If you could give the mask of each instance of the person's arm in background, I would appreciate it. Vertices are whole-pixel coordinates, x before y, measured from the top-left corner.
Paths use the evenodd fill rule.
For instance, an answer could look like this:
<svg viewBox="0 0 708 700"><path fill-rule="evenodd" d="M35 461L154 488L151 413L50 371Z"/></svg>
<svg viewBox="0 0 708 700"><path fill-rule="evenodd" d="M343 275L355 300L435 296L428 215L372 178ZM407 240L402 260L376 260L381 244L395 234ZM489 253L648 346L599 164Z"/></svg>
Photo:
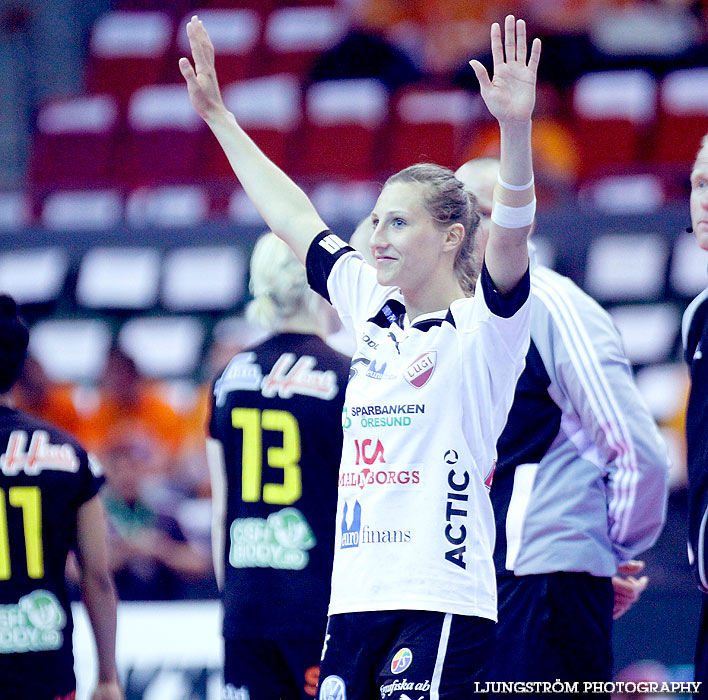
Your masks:
<svg viewBox="0 0 708 700"><path fill-rule="evenodd" d="M211 536L213 565L218 588L222 591L224 584L224 554L226 522L226 482L224 453L222 443L215 438L207 437L207 458L211 480L212 502L212 521Z"/></svg>
<svg viewBox="0 0 708 700"><path fill-rule="evenodd" d="M631 560L654 544L664 525L667 497L668 452L656 425L636 385L630 365L624 353L620 338L608 314L593 300L569 282L560 290L537 276L534 282L534 293L550 313L556 331L552 332L554 363L559 388L571 404L583 431L593 448L588 458L595 460L605 479L607 491L607 528L620 574L628 575L627 580L618 576L613 582L615 590L615 617L621 615L636 601L648 582L647 577L633 578L644 566Z"/></svg>
<svg viewBox="0 0 708 700"><path fill-rule="evenodd" d="M119 685L115 657L117 600L114 586L108 563L107 530L103 506L99 495L95 495L79 508L77 519L77 554L81 571L80 584L83 599L90 621L96 646L98 665L98 678L96 687L92 695L92 700L122 700L123 694Z"/></svg>
<svg viewBox="0 0 708 700"><path fill-rule="evenodd" d="M500 181L494 189L494 206L485 256L485 263L497 290L502 293L512 291L528 269L527 239L533 221L535 208L535 192L533 182L531 139L531 117L535 103L536 89L536 75L540 57L541 41L534 38L527 66L527 43L525 22L508 15L505 20L503 46L500 25L494 22L491 29L491 47L493 58L493 79L489 79L487 71L479 61L469 61L479 81L482 98L491 114L497 119L500 129Z"/></svg>
<svg viewBox="0 0 708 700"><path fill-rule="evenodd" d="M214 47L201 21L195 15L186 26L194 65L186 58L180 58L179 67L186 81L192 105L197 112L205 121L219 142L242 186L272 232L285 241L303 263L310 245L316 235L327 228L305 193L279 168L263 153L237 123L234 115L227 110L221 95L214 64Z"/></svg>

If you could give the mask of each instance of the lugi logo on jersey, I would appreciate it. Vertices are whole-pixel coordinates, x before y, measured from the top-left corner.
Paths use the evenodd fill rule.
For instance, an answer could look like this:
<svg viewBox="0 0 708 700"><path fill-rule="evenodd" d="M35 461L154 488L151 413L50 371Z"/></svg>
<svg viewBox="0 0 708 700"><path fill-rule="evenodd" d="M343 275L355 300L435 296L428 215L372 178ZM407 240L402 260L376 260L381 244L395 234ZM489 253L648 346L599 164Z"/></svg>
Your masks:
<svg viewBox="0 0 708 700"><path fill-rule="evenodd" d="M411 665L413 656L411 650L408 648L402 648L395 654L391 662L391 672L397 675L408 669Z"/></svg>
<svg viewBox="0 0 708 700"><path fill-rule="evenodd" d="M319 700L346 700L346 687L342 678L336 675L329 675L320 683L319 696Z"/></svg>
<svg viewBox="0 0 708 700"><path fill-rule="evenodd" d="M407 382L416 388L422 388L431 378L436 367L437 351L428 351L420 356L412 363L408 367L404 372L404 376Z"/></svg>
<svg viewBox="0 0 708 700"><path fill-rule="evenodd" d="M320 240L318 245L331 254L336 254L340 250L346 247L349 245L333 233Z"/></svg>

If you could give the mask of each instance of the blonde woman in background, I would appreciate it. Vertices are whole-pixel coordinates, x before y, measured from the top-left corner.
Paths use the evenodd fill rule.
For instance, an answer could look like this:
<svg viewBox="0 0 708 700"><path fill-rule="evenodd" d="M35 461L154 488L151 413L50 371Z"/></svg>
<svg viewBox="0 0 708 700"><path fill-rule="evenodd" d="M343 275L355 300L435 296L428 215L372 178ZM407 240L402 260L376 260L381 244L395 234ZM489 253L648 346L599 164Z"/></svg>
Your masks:
<svg viewBox="0 0 708 700"><path fill-rule="evenodd" d="M247 308L247 318L274 333L267 340L235 356L214 384L209 428L208 449L213 495L213 557L224 608L223 632L225 643L225 697L255 700L299 700L315 693L322 639L324 635L331 574L338 471L342 444L341 413L350 360L325 344L328 314L323 312L324 302L308 287L304 268L287 246L270 232L260 238L252 254L250 290L254 298Z"/></svg>

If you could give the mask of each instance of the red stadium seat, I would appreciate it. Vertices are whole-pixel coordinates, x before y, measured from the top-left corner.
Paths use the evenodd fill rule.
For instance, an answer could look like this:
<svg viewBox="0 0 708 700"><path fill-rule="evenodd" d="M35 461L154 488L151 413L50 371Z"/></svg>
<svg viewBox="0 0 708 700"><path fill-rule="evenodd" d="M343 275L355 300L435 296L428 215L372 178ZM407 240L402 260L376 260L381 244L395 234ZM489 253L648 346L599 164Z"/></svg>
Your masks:
<svg viewBox="0 0 708 700"><path fill-rule="evenodd" d="M222 85L252 77L258 56L257 50L261 40L262 20L261 15L253 9L230 9L209 8L190 11L178 26L177 33L177 45L178 55L173 57L168 66L170 76L175 80L180 79L177 59L182 56L191 56L188 38L185 28L192 15L197 14L207 29L215 48L215 56L217 72Z"/></svg>
<svg viewBox="0 0 708 700"><path fill-rule="evenodd" d="M53 102L46 105L39 111L32 149L30 169L30 181L39 186L62 186L75 187L104 185L110 180L114 147L117 135L118 107L114 97L107 95L92 95Z"/></svg>
<svg viewBox="0 0 708 700"><path fill-rule="evenodd" d="M90 91L114 94L123 104L138 87L163 81L166 76L168 51L173 37L173 23L169 15L164 12L115 11L106 13L95 22L92 30L88 63L88 86Z"/></svg>
<svg viewBox="0 0 708 700"><path fill-rule="evenodd" d="M223 93L226 106L236 117L239 123L254 140L275 163L289 172L289 145L294 141L293 136L302 119L300 88L299 80L293 75L281 74L235 83L224 88ZM208 131L205 136L206 141L203 176L233 179L233 172L216 139Z"/></svg>
<svg viewBox="0 0 708 700"><path fill-rule="evenodd" d="M388 93L383 84L374 79L327 80L311 85L306 95L306 125L304 137L304 148L300 164L296 171L311 178L333 177L364 180L376 177L380 167L378 156L380 131L388 116Z"/></svg>
<svg viewBox="0 0 708 700"><path fill-rule="evenodd" d="M324 51L333 47L344 35L347 29L347 21L343 12L333 7L312 6L310 7L286 7L275 10L269 15L266 24L264 39L266 48L270 57L268 62L267 71L272 73L287 72L305 75L318 55Z"/></svg>
<svg viewBox="0 0 708 700"><path fill-rule="evenodd" d="M144 185L179 182L194 179L197 173L203 134L205 127L203 122L192 107L184 84L146 86L139 89L130 100L128 112L128 130L122 150L123 158L120 164L119 173L123 182L132 185Z"/></svg>
<svg viewBox="0 0 708 700"><path fill-rule="evenodd" d="M684 166L690 166L695 158L701 139L708 131L708 68L693 68L671 72L661 82L659 116L655 136L655 148L654 157L656 161Z"/></svg>
<svg viewBox="0 0 708 700"><path fill-rule="evenodd" d="M387 170L394 172L418 162L431 162L452 168L457 167L461 161L468 135L468 130L475 114L476 104L469 92L462 90L436 90L416 88L406 88L398 95L396 101Z"/></svg>
<svg viewBox="0 0 708 700"><path fill-rule="evenodd" d="M574 127L581 153L580 164L582 176L613 172L631 165L643 159L646 132L653 123L656 107L656 82L649 73L639 70L620 70L586 74L577 80L573 90Z"/></svg>

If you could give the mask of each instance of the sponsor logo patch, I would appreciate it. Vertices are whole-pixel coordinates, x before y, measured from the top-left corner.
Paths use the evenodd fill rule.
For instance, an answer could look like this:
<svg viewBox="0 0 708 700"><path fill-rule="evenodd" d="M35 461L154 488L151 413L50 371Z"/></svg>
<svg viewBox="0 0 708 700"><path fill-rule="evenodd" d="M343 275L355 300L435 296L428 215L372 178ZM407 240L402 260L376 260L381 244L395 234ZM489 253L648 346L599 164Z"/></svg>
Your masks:
<svg viewBox="0 0 708 700"><path fill-rule="evenodd" d="M222 688L221 700L250 700L250 692L246 686L237 687L232 684L227 684Z"/></svg>
<svg viewBox="0 0 708 700"><path fill-rule="evenodd" d="M379 380L383 379L386 368L386 363L384 362L378 366L374 361L372 361L366 374L367 377L374 379Z"/></svg>
<svg viewBox="0 0 708 700"><path fill-rule="evenodd" d="M49 651L61 648L64 638L63 631L67 621L65 612L55 595L51 592L43 589L38 589L20 598L18 604L0 605L0 653L12 653L34 651Z"/></svg>
<svg viewBox="0 0 708 700"><path fill-rule="evenodd" d="M341 488L352 487L357 487L362 490L366 487L391 485L389 486L403 486L416 485L420 484L421 478L420 470L407 467L405 468L391 468L383 470L364 468L358 471L340 471L338 486Z"/></svg>
<svg viewBox="0 0 708 700"><path fill-rule="evenodd" d="M411 650L408 648L401 648L394 656L391 662L391 672L397 675L403 672L411 666L413 656Z"/></svg>
<svg viewBox="0 0 708 700"><path fill-rule="evenodd" d="M69 472L77 472L79 468L79 460L73 447L68 443L59 445L51 444L47 431L37 430L33 432L28 446L28 432L21 430L11 431L7 444L6 451L0 457L0 467L5 475L14 476L22 471L29 475L35 475L44 470L53 470Z"/></svg>
<svg viewBox="0 0 708 700"><path fill-rule="evenodd" d="M319 692L319 700L346 700L346 688L343 680L340 676L333 675L328 676L321 682Z"/></svg>
<svg viewBox="0 0 708 700"><path fill-rule="evenodd" d="M297 508L289 507L270 514L267 519L259 518L241 518L233 521L230 528L231 544L229 554L229 564L235 568L247 568L256 567L291 570L303 570L309 562L309 555L307 551L315 546L316 542L313 532L303 514Z"/></svg>
<svg viewBox="0 0 708 700"><path fill-rule="evenodd" d="M421 388L429 381L433 374L436 366L437 355L437 351L429 351L420 356L412 363L408 367L404 372L404 377L409 384L416 388Z"/></svg>
<svg viewBox="0 0 708 700"><path fill-rule="evenodd" d="M403 544L411 541L411 530L372 529L368 524L362 524L362 508L358 501L355 501L351 510L347 501L344 505L341 522L341 532L340 549L356 548L361 545L380 544Z"/></svg>

